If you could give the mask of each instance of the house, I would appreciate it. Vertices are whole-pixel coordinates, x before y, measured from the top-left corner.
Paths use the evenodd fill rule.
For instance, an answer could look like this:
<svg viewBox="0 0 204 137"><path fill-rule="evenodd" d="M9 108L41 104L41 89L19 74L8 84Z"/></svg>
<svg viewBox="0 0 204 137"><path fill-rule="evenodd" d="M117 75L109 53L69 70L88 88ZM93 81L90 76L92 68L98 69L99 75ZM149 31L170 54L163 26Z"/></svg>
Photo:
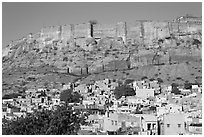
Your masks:
<svg viewBox="0 0 204 137"><path fill-rule="evenodd" d="M89 124L89 126L93 126L95 129L95 131L100 131L98 130L102 131L103 129L103 124L104 120L103 122L103 116L94 114L95 115L89 115L87 121Z"/></svg>
<svg viewBox="0 0 204 137"><path fill-rule="evenodd" d="M60 98L52 98L51 101L52 99L52 104L55 105L59 105L60 103Z"/></svg>
<svg viewBox="0 0 204 137"><path fill-rule="evenodd" d="M192 90L196 90L200 87L198 85L192 85Z"/></svg>
<svg viewBox="0 0 204 137"><path fill-rule="evenodd" d="M31 104L31 99L27 98L19 98L15 100L20 104L20 106L23 104L27 104L27 105Z"/></svg>
<svg viewBox="0 0 204 137"><path fill-rule="evenodd" d="M118 113L118 123L121 128L132 127L136 127L141 128L141 118L137 116L130 114Z"/></svg>
<svg viewBox="0 0 204 137"><path fill-rule="evenodd" d="M156 108L157 110L157 115L158 117L163 116L163 115L168 113L168 110L164 107L158 107Z"/></svg>
<svg viewBox="0 0 204 137"><path fill-rule="evenodd" d="M87 88L86 84L82 84L78 85L78 86L74 88L74 92L78 92L79 93L84 94L88 92L88 86Z"/></svg>
<svg viewBox="0 0 204 137"><path fill-rule="evenodd" d="M34 95L37 91L38 90L33 89L29 89L25 91L26 95L30 95L30 96Z"/></svg>
<svg viewBox="0 0 204 137"><path fill-rule="evenodd" d="M2 118L5 118L7 113L7 105L6 104L2 104Z"/></svg>
<svg viewBox="0 0 204 137"><path fill-rule="evenodd" d="M131 113L133 110L127 105L129 104L125 104L125 105L118 107L117 110L118 113Z"/></svg>
<svg viewBox="0 0 204 137"><path fill-rule="evenodd" d="M140 116L142 120L142 130L141 134L145 134L144 133L148 135L158 135L158 126L157 117L153 114L137 114L137 116Z"/></svg>
<svg viewBox="0 0 204 137"><path fill-rule="evenodd" d="M161 134L164 135L178 135L185 134L185 117L184 113L171 113L164 115L163 120L163 122L161 128Z"/></svg>
<svg viewBox="0 0 204 137"><path fill-rule="evenodd" d="M135 104L142 104L143 103L143 99L136 96L128 96L126 97L126 101L128 104L132 104L130 103Z"/></svg>
<svg viewBox="0 0 204 137"><path fill-rule="evenodd" d="M186 117L185 116L186 129L188 134L202 134L202 116L194 115L194 116L190 113L185 113Z"/></svg>
<svg viewBox="0 0 204 137"><path fill-rule="evenodd" d="M177 113L182 111L182 106L181 105L173 104L170 103L165 106L166 110L170 113Z"/></svg>
<svg viewBox="0 0 204 137"><path fill-rule="evenodd" d="M202 123L194 123L196 124L193 123L191 124L187 127L188 134L189 133L191 135L202 135Z"/></svg>
<svg viewBox="0 0 204 137"><path fill-rule="evenodd" d="M115 99L115 98L113 99L109 99L113 102L112 106L109 107L109 111L110 110L116 111L118 108L119 104L121 104L121 102Z"/></svg>
<svg viewBox="0 0 204 137"><path fill-rule="evenodd" d="M99 105L105 105L107 98L107 96L103 95L96 95L97 101L95 102Z"/></svg>
<svg viewBox="0 0 204 137"><path fill-rule="evenodd" d="M136 96L143 99L146 99L150 97L154 97L154 91L156 90L152 89L136 89Z"/></svg>
<svg viewBox="0 0 204 137"><path fill-rule="evenodd" d="M155 98L155 104L161 107L163 105L161 104L167 103L167 99L166 96L161 95L157 95Z"/></svg>
<svg viewBox="0 0 204 137"><path fill-rule="evenodd" d="M95 131L96 133L96 129L92 126L88 126L90 125L86 126L88 125L81 125L80 128L79 132L78 130L78 135L96 135Z"/></svg>
<svg viewBox="0 0 204 137"><path fill-rule="evenodd" d="M5 104L12 104L14 101L14 99L2 99L2 103Z"/></svg>
<svg viewBox="0 0 204 137"><path fill-rule="evenodd" d="M18 117L25 117L26 115L26 113L24 112L17 111L12 113L14 114L14 115Z"/></svg>
<svg viewBox="0 0 204 137"><path fill-rule="evenodd" d="M82 102L83 105L88 106L86 105L94 104L94 100L87 100L83 99Z"/></svg>
<svg viewBox="0 0 204 137"><path fill-rule="evenodd" d="M146 84L144 80L142 81L134 81L133 84L133 88L134 90L138 89L142 89L146 88L147 85Z"/></svg>
<svg viewBox="0 0 204 137"><path fill-rule="evenodd" d="M166 87L166 91L169 92L173 91L172 90L172 86L170 85Z"/></svg>
<svg viewBox="0 0 204 137"><path fill-rule="evenodd" d="M104 124L103 129L104 131L108 131L115 132L120 129L120 128L125 130L126 128L131 127L135 127L140 128L141 126L141 118L137 116L128 114L120 113L111 113L107 114L106 112L106 116L104 118Z"/></svg>
<svg viewBox="0 0 204 137"><path fill-rule="evenodd" d="M104 120L103 131L110 131L115 132L119 129L118 120L118 114L116 113L109 113L111 114L107 114L107 116L105 116L103 120Z"/></svg>
<svg viewBox="0 0 204 137"><path fill-rule="evenodd" d="M89 104L91 105L86 105L85 107L90 114L94 114L101 115L105 114L105 106L99 106L95 104Z"/></svg>

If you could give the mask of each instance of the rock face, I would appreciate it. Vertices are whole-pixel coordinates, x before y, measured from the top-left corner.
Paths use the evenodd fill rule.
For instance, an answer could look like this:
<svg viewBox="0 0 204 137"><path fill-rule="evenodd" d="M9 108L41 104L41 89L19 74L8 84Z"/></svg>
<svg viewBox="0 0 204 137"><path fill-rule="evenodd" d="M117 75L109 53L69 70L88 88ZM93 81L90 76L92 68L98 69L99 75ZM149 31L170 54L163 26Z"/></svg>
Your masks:
<svg viewBox="0 0 204 137"><path fill-rule="evenodd" d="M76 75L101 73L101 72L132 69L148 65L165 65L190 61L200 60L201 58L202 49L201 45L202 41L201 37L202 27L200 18L195 18L191 21L188 17L182 20L176 21L165 21L161 22L149 21L137 21L131 24L128 24L124 22L120 22L115 25L106 25L85 23L85 24L58 26L42 28L40 32L35 34L31 34L17 41L10 43L3 51L3 72L7 71L14 68L23 68L38 67L44 65L48 65L57 68L55 71L62 73L62 72L69 73Z"/></svg>

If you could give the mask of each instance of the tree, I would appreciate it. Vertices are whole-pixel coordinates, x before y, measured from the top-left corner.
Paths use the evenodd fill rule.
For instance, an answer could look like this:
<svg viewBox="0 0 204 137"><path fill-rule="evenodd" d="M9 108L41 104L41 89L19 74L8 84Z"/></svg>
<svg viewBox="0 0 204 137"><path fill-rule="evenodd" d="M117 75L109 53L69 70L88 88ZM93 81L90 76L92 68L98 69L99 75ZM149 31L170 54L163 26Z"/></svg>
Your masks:
<svg viewBox="0 0 204 137"><path fill-rule="evenodd" d="M122 85L117 87L116 87L114 91L114 92L116 99L119 99L123 96L133 96L137 94L135 93L134 89L127 85Z"/></svg>
<svg viewBox="0 0 204 137"><path fill-rule="evenodd" d="M178 88L178 84L174 83L172 83L172 89L171 93L178 94L182 93L181 92Z"/></svg>
<svg viewBox="0 0 204 137"><path fill-rule="evenodd" d="M66 103L78 103L82 100L82 96L77 92L73 92L73 90L72 89L68 89L63 91L62 91L60 95L60 100L65 102Z"/></svg>
<svg viewBox="0 0 204 137"><path fill-rule="evenodd" d="M65 134L70 135L76 135L79 129L80 129L80 125L82 125L86 124L85 120L86 116L79 111L75 111L69 106L61 105L63 106L58 106L56 110L49 110L37 111L33 113L29 114L24 118L23 117L9 121L8 120L4 121L2 128L2 134L5 135L61 135Z"/></svg>
<svg viewBox="0 0 204 137"><path fill-rule="evenodd" d="M192 84L188 82L190 81L186 80L184 84L184 88L187 89L192 89Z"/></svg>
<svg viewBox="0 0 204 137"><path fill-rule="evenodd" d="M161 78L157 78L157 80L159 84L163 83L163 80Z"/></svg>

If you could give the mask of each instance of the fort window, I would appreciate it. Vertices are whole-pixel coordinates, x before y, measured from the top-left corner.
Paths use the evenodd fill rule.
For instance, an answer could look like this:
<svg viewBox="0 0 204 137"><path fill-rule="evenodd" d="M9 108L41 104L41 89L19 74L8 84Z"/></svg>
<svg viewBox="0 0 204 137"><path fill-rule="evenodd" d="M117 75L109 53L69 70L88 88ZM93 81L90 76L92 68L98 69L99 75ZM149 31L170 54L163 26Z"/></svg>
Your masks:
<svg viewBox="0 0 204 137"><path fill-rule="evenodd" d="M170 124L167 124L167 127L170 127Z"/></svg>

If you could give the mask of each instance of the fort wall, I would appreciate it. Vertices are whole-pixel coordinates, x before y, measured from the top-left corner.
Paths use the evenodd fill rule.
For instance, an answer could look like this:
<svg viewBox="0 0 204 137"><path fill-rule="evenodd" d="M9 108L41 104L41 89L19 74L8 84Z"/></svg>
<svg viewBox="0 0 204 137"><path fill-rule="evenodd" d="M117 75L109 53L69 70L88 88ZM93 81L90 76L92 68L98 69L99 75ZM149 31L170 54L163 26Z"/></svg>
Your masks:
<svg viewBox="0 0 204 137"><path fill-rule="evenodd" d="M110 37L115 38L116 34L116 25L114 24L97 24L93 25L93 37L95 38L99 38Z"/></svg>
<svg viewBox="0 0 204 137"><path fill-rule="evenodd" d="M75 42L77 45L84 46L87 38L92 37L96 39L101 39L107 37L112 38L116 38L121 37L125 43L129 42L134 43L138 43L151 46L155 40L164 39L168 37L172 36L172 34L185 33L190 33L197 32L202 30L202 26L201 23L192 22L186 22L164 21L148 21L140 20L132 23L120 22L119 22L115 24L93 24L93 25L89 23L78 24L74 25L74 24L69 25L45 27L41 29L41 33L40 35L42 39L51 38L55 40L60 39L64 41Z"/></svg>
<svg viewBox="0 0 204 137"><path fill-rule="evenodd" d="M78 24L74 25L74 37L75 39L80 38L87 38L88 36L88 31L90 28L88 23L83 23L85 24Z"/></svg>
<svg viewBox="0 0 204 137"><path fill-rule="evenodd" d="M61 31L61 39L64 41L68 41L70 39L71 35L71 25L63 25Z"/></svg>
<svg viewBox="0 0 204 137"><path fill-rule="evenodd" d="M127 42L132 42L132 43L136 42L139 43L143 43L143 33L142 28L143 26L142 21L135 21L137 22L127 24Z"/></svg>

